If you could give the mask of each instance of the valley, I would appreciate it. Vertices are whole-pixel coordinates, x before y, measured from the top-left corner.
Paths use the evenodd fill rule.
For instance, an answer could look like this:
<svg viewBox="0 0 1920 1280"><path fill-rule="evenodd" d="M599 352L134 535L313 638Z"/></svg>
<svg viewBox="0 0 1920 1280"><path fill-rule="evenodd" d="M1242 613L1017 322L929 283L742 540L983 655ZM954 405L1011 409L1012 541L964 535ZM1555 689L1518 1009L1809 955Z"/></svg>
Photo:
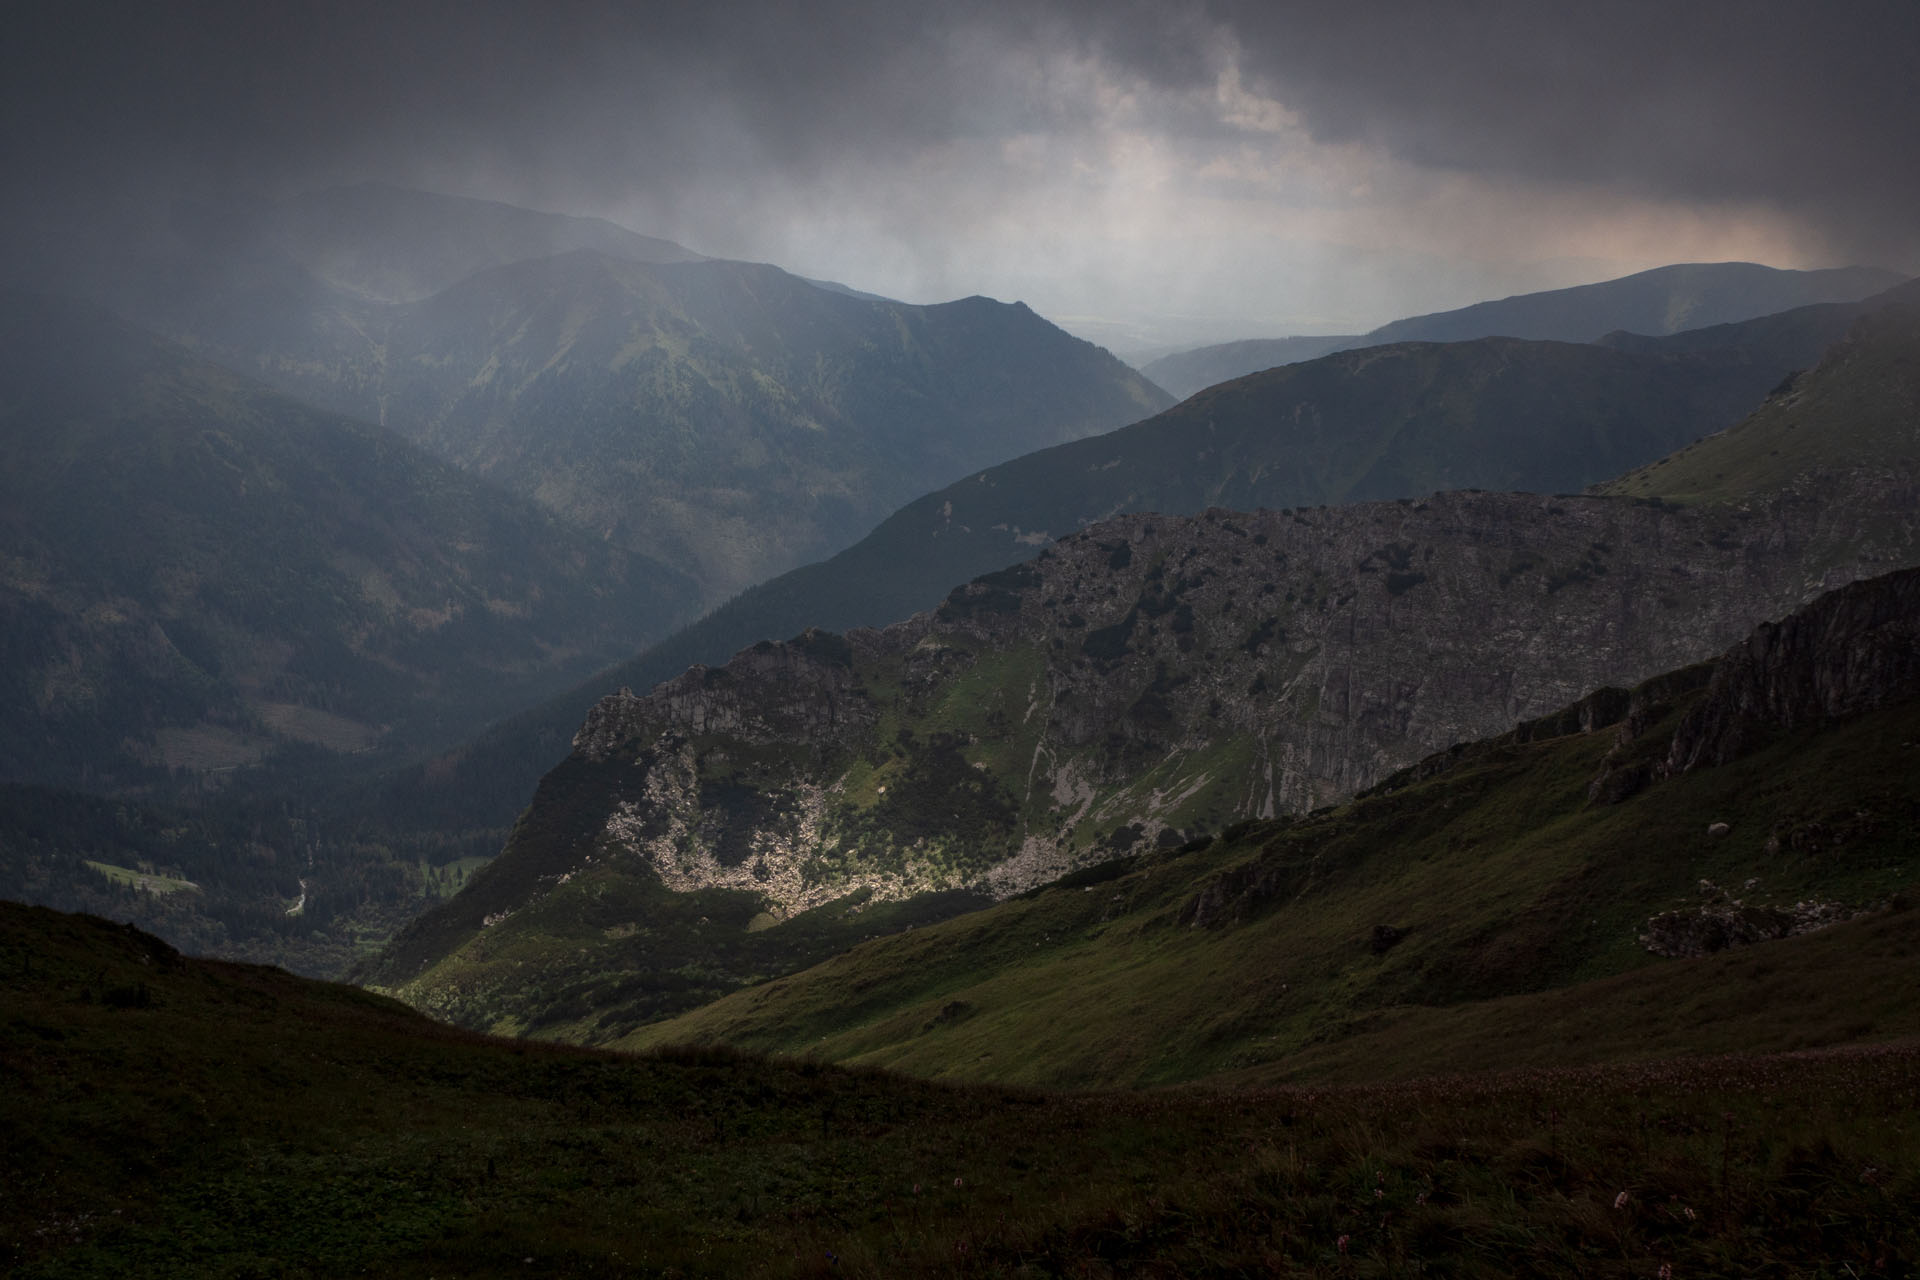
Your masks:
<svg viewBox="0 0 1920 1280"><path fill-rule="evenodd" d="M366 182L172 201L67 277L0 294L0 1268L28 1278L112 1275L1904 1275L1918 1261L1920 1017L1911 982L1920 915L1920 286L1899 271L1690 261L1331 333L1191 349L1135 371L1020 301L875 292L897 246L871 241L873 277L790 269L672 240L601 218Z"/></svg>

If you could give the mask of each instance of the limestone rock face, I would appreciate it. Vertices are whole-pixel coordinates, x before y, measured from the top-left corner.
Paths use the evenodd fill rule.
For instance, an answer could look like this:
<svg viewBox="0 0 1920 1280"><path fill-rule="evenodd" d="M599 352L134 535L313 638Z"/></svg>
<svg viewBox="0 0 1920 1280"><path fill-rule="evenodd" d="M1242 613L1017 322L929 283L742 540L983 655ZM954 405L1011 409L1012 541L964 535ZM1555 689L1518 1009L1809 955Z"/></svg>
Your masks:
<svg viewBox="0 0 1920 1280"><path fill-rule="evenodd" d="M763 644L742 652L723 668L697 666L642 698L625 688L595 704L574 740L574 750L593 761L604 761L623 743L661 731L677 731L693 735L724 734L755 746L785 741L817 748L843 743L872 726L872 707L855 693L851 646L842 637L811 631L789 644Z"/></svg>
<svg viewBox="0 0 1920 1280"><path fill-rule="evenodd" d="M764 892L770 910L790 914L859 888L884 899L962 887L1005 896L1144 843L1168 844L1240 819L1306 811L1346 797L1431 754L1569 706L1589 729L1630 713L1619 688L1708 657L1828 588L1912 555L1915 516L1904 505L1779 503L1711 514L1618 500L1462 492L1416 501L1297 511L1122 517L1060 542L1037 560L958 588L938 610L893 627L758 645L717 669L696 668L642 696L623 690L598 704L575 740L578 756L627 774L602 802L601 839L646 861L673 887L731 886ZM1912 634L1870 625L1874 607L1842 601L1825 615L1760 633L1715 682L1727 713L1695 734L1710 754L1755 706L1777 718L1854 708L1912 672ZM1768 675L1812 649L1828 656L1813 676Z"/></svg>

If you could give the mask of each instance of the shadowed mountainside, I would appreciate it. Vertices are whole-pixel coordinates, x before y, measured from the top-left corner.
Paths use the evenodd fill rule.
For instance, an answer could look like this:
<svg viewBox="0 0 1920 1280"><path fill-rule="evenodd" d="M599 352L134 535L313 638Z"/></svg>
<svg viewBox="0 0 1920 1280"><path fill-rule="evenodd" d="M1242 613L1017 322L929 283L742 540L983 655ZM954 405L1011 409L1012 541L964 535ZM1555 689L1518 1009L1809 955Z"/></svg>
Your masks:
<svg viewBox="0 0 1920 1280"><path fill-rule="evenodd" d="M692 583L664 565L572 530L541 509L431 458L388 432L303 406L100 312L30 295L0 298L0 498L5 574L0 581L0 778L108 788L166 779L170 770L219 771L291 750L317 754L427 750L596 669L634 638L682 619L695 601Z"/></svg>
<svg viewBox="0 0 1920 1280"><path fill-rule="evenodd" d="M116 302L207 357L330 410L377 422L619 544L657 557L695 576L707 602L851 543L897 505L987 463L1125 424L1167 406L1165 394L1102 350L1067 335L1022 306L977 298L920 307L812 284L770 266L711 260L604 225L371 185L323 194L249 218L242 213L184 227L175 255L144 281L129 281Z"/></svg>
<svg viewBox="0 0 1920 1280"><path fill-rule="evenodd" d="M1600 687L1634 682L1718 652L1760 621L1792 611L1829 586L1913 562L1920 549L1920 443L1909 438L1920 341L1895 309L1868 319L1797 387L1840 412L1819 421L1835 463L1820 483L1692 509L1659 502L1451 492L1426 500L1295 511L1124 517L1052 545L1036 560L958 588L938 610L881 632L807 633L788 645L761 644L717 668L697 667L643 697L624 691L598 704L499 856L460 893L397 937L368 975L411 1000L474 1025L521 1028L591 1009L631 1022L763 977L851 929L900 927L857 915L875 904L1006 896L1101 862L1250 818L1302 812L1357 792L1426 753L1492 733ZM695 983L662 986L662 975L692 973Z"/></svg>

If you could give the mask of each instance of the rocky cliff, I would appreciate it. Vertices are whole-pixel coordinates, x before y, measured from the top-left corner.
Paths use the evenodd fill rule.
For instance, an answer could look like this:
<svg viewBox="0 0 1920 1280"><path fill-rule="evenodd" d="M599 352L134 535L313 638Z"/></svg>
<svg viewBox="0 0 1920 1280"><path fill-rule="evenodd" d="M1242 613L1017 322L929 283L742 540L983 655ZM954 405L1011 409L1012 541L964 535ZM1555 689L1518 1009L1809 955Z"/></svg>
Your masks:
<svg viewBox="0 0 1920 1280"><path fill-rule="evenodd" d="M1669 773L1730 762L1777 732L1856 715L1920 694L1920 571L1909 571L1851 585L1778 624L1764 624L1717 662L1706 697L1690 711L1674 737L1666 763Z"/></svg>

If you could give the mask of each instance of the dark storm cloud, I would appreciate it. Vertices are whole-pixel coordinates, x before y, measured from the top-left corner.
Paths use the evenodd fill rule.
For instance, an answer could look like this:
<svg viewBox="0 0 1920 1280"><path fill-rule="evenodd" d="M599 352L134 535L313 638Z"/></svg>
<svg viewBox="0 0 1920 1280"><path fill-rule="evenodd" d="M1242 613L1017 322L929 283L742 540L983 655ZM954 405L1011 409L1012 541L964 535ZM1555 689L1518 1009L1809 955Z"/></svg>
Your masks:
<svg viewBox="0 0 1920 1280"><path fill-rule="evenodd" d="M886 9L856 23L845 9L775 25L746 8L566 3L212 3L42 6L5 42L8 149L42 174L88 176L100 161L175 176L182 184L272 185L345 164L371 166L483 152L493 162L591 170L597 165L636 166L681 158L698 135L696 112L724 103L754 115L772 150L799 147L859 123L856 67L905 70ZM900 93L883 133L907 142L918 132L917 98Z"/></svg>
<svg viewBox="0 0 1920 1280"><path fill-rule="evenodd" d="M17 245L187 195L267 194L367 177L458 187L556 208L669 210L687 189L710 202L737 180L740 200L857 198L862 178L940 147L1042 133L1070 140L1098 131L1112 104L1050 82L1065 57L1152 91L1130 105L1136 127L1210 146L1237 127L1207 108L1220 74L1237 59L1243 81L1293 110L1317 139L1365 141L1428 168L1621 188L1668 200L1772 203L1858 256L1914 263L1920 108L1909 63L1920 42L1920 8L1909 1L1812 6L1759 2L1555 5L1509 0L1399 4L1103 3L1086 0L939 4L908 0L701 4L566 0L145 2L13 5L0 49L0 143L9 241ZM929 189L915 209L936 238L945 192ZM965 180L1021 182L975 169Z"/></svg>
<svg viewBox="0 0 1920 1280"><path fill-rule="evenodd" d="M1482 173L1502 171L1551 180L1622 186L1671 200L1764 202L1809 220L1842 250L1914 260L1920 188L1920 77L1920 6L1909 0L1854 0L1817 4L1765 0L1550 4L1529 0L1455 0L1449 3L1274 6L1225 0L1215 10L1241 41L1247 76L1298 111L1317 138L1373 141L1416 163Z"/></svg>
<svg viewBox="0 0 1920 1280"><path fill-rule="evenodd" d="M667 4L577 0L366 3L357 0L146 3L38 3L11 17L0 55L6 157L13 170L44 182L95 182L119 172L178 186L267 188L335 170L456 161L565 175L571 184L615 188L682 165L760 164L802 170L848 150L894 155L941 138L1042 125L1050 102L1018 73L1022 50L1079 43L1169 72L1179 65L1154 46L1165 21L1133 23L1122 5L1088 20L1026 4L805 3ZM712 149L727 131L753 140L752 153Z"/></svg>

